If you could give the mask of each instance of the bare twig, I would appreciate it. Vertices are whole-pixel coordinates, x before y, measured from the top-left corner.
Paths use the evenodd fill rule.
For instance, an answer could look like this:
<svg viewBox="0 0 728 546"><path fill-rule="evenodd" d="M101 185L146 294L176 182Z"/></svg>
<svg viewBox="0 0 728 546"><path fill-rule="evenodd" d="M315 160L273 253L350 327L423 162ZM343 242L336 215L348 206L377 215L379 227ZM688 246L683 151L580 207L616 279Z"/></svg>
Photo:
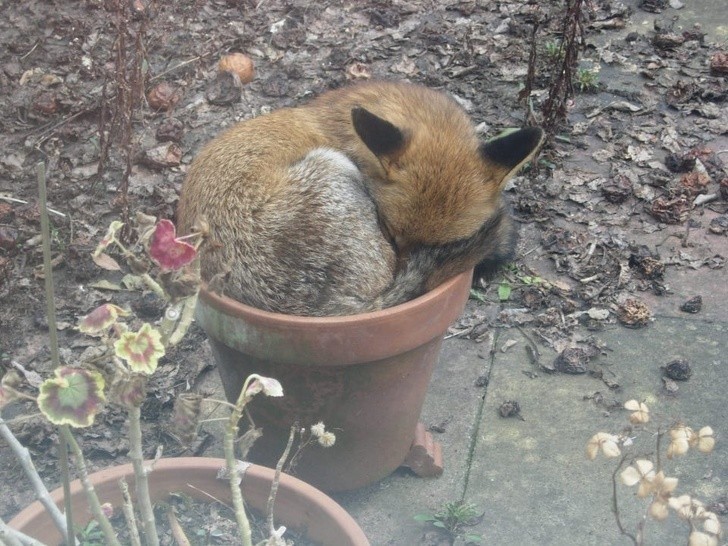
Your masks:
<svg viewBox="0 0 728 546"><path fill-rule="evenodd" d="M574 96L573 79L579 52L584 43L583 33L582 10L585 0L566 0L566 10L563 20L562 40L560 46L559 57L561 61L558 65L556 74L550 85L548 97L543 106L544 121L543 126L547 133L554 134L558 125L565 121L567 112L566 105L569 99Z"/></svg>
<svg viewBox="0 0 728 546"><path fill-rule="evenodd" d="M119 484L124 500L122 504L122 509L127 525L129 532L129 539L132 546L141 546L141 542L131 497L129 492L128 485L125 479L121 477Z"/></svg>
<svg viewBox="0 0 728 546"><path fill-rule="evenodd" d="M149 491L147 475L149 471L144 464L142 448L141 419L141 411L139 406L128 407L129 425L130 456L134 471L137 499L141 516L143 529L147 545L152 546L158 546L159 542L153 508Z"/></svg>
<svg viewBox="0 0 728 546"><path fill-rule="evenodd" d="M172 536L178 546L192 546L177 518L172 506L167 506L166 513L167 519Z"/></svg>
<svg viewBox="0 0 728 546"><path fill-rule="evenodd" d="M32 543L22 540L24 535L21 534L7 525L1 517L0 519L0 546L23 546Z"/></svg>
<svg viewBox="0 0 728 546"><path fill-rule="evenodd" d="M248 377L243 386L234 408L231 413L229 423L225 428L224 441L224 450L235 516L239 531L242 546L252 546L251 530L250 523L245 510L241 489L242 473L239 461L236 460L234 447L239 423L246 405L249 400L248 387L252 377Z"/></svg>
<svg viewBox="0 0 728 546"><path fill-rule="evenodd" d="M39 203L43 252L43 265L45 276L45 290L47 306L47 318L49 333L49 345L53 367L56 368L60 367L60 358L59 353L52 265L51 260L51 251L50 224L47 206L47 192L45 166L44 162L39 162L36 167L39 196ZM68 465L68 444L62 440L59 444L59 458L64 496L64 505L66 517L66 531L65 536L68 546L75 546L76 540L73 531L73 517L70 496L70 477ZM59 425L63 437L71 435L67 425Z"/></svg>
<svg viewBox="0 0 728 546"><path fill-rule="evenodd" d="M617 485L617 476L628 456L624 454L612 475L612 511L615 517L617 526L621 534L631 539L635 546L640 546L640 541L638 541L637 537L625 529L622 523L618 504Z"/></svg>
<svg viewBox="0 0 728 546"><path fill-rule="evenodd" d="M0 200L3 200L9 202L23 204L27 204L29 202L21 199L14 198L4 195L0 195ZM54 209L48 208L46 206L46 209L49 213L57 215L63 218L67 215L63 213Z"/></svg>
<svg viewBox="0 0 728 546"><path fill-rule="evenodd" d="M269 535L273 536L276 531L274 524L274 507L282 470L282 468L290 453L291 449L296 433L299 429L297 422L291 427L287 443L283 453L277 463L274 477L267 503L267 524Z"/></svg>
<svg viewBox="0 0 728 546"><path fill-rule="evenodd" d="M0 416L0 435L11 449L17 460L20 464L26 476L30 482L38 499L43 505L56 527L63 536L67 536L67 523L63 515L51 498L49 493L38 473L35 467L29 452L17 439L9 428L4 420Z"/></svg>
<svg viewBox="0 0 728 546"><path fill-rule="evenodd" d="M121 546L109 521L103 511L94 487L88 476L88 472L82 452L80 447L71 433L68 426L59 427L64 441L67 443L74 455L78 475L87 497L91 511L103 531L106 542L109 546Z"/></svg>

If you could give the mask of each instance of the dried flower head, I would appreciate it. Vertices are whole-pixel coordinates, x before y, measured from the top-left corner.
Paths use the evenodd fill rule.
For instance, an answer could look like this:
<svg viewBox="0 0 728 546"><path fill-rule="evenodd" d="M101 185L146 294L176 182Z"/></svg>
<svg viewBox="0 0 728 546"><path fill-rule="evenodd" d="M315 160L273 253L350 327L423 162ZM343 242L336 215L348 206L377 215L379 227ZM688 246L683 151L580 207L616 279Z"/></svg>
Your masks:
<svg viewBox="0 0 728 546"><path fill-rule="evenodd" d="M719 536L722 530L721 528L721 524L716 514L712 512L705 512L705 518L703 522L703 526L705 531L714 535Z"/></svg>
<svg viewBox="0 0 728 546"><path fill-rule="evenodd" d="M251 397L261 392L266 396L275 397L279 397L283 396L283 390L279 381L273 378L264 377L257 374L252 374L248 378L250 382L246 391L246 396Z"/></svg>
<svg viewBox="0 0 728 546"><path fill-rule="evenodd" d="M682 496L670 498L667 504L674 510L679 518L684 520L691 521L703 519L706 513L703 503L698 500L693 498L689 495L680 495Z"/></svg>
<svg viewBox="0 0 728 546"><path fill-rule="evenodd" d="M315 437L319 438L326 432L325 430L325 426L323 422L319 422L312 426L311 427L311 434Z"/></svg>
<svg viewBox="0 0 728 546"><path fill-rule="evenodd" d="M718 546L718 538L709 534L698 531L692 531L689 536L688 546Z"/></svg>
<svg viewBox="0 0 728 546"><path fill-rule="evenodd" d="M641 459L635 461L633 465L626 468L620 475L622 483L630 487L639 484L637 496L643 499L653 492L653 480L655 476L654 466L652 462L648 460Z"/></svg>
<svg viewBox="0 0 728 546"><path fill-rule="evenodd" d="M696 437L695 433L691 428L684 425L678 425L670 430L670 436L671 440L667 450L667 455L668 459L672 459L676 455L682 455L686 453L691 445L695 445Z"/></svg>
<svg viewBox="0 0 728 546"><path fill-rule="evenodd" d="M661 470L654 477L652 481L652 486L654 497L649 509L649 515L655 519L661 521L667 518L668 514L668 503L670 498L678 483L678 478L666 477Z"/></svg>
<svg viewBox="0 0 728 546"><path fill-rule="evenodd" d="M336 440L334 433L328 431L325 432L317 438L320 445L324 447L329 447L333 446Z"/></svg>
<svg viewBox="0 0 728 546"><path fill-rule="evenodd" d="M703 453L709 453L713 450L715 443L715 439L713 436L713 429L709 426L701 428L696 436L695 441L697 445L698 450Z"/></svg>
<svg viewBox="0 0 728 546"><path fill-rule="evenodd" d="M611 458L618 457L621 453L618 443L619 443L619 436L603 432L599 432L590 439L587 445L587 457L591 460L595 459L600 449L606 457Z"/></svg>
<svg viewBox="0 0 728 546"><path fill-rule="evenodd" d="M625 408L633 412L630 416L629 419L632 424L644 424L650 421L649 409L645 404L636 400L630 400L624 404Z"/></svg>

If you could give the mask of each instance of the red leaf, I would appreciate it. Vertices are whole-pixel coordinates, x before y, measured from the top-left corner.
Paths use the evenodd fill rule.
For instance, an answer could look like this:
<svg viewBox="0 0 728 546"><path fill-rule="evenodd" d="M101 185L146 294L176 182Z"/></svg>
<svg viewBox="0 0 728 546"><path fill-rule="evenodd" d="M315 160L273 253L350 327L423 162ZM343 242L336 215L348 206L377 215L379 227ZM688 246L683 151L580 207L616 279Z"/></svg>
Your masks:
<svg viewBox="0 0 728 546"><path fill-rule="evenodd" d="M176 238L176 232L174 224L170 220L164 219L158 223L151 237L150 248L150 256L162 269L167 271L180 269L194 260L196 256L196 249L188 243L181 241Z"/></svg>

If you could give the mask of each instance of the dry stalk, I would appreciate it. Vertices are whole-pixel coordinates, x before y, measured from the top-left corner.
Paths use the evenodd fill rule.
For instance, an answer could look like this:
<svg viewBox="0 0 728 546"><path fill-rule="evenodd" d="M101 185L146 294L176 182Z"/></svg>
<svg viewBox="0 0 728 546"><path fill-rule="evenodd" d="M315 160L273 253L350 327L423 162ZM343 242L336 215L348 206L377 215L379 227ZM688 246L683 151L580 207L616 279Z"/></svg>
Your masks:
<svg viewBox="0 0 728 546"><path fill-rule="evenodd" d="M574 95L574 89L573 82L579 54L584 45L583 9L585 0L566 0L566 10L563 18L562 37L559 53L560 62L556 73L551 82L548 97L543 106L543 128L549 135L553 135L559 125L565 122L567 114L567 103Z"/></svg>

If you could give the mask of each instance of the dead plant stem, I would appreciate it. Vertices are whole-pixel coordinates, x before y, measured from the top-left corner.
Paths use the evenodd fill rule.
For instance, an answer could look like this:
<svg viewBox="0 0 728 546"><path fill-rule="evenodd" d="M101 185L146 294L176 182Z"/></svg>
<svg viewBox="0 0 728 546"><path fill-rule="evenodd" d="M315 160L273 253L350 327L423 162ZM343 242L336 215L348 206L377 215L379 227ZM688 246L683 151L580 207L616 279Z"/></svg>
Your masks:
<svg viewBox="0 0 728 546"><path fill-rule="evenodd" d="M142 445L141 418L141 409L137 406L133 406L128 409L129 423L130 456L134 470L137 500L142 521L142 526L146 540L147 546L159 546L159 542L152 502L150 496L147 475L148 471L145 467L143 458Z"/></svg>
<svg viewBox="0 0 728 546"><path fill-rule="evenodd" d="M129 532L129 539L132 546L141 546L141 542L133 505L127 482L123 477L119 481L119 486L123 496L122 509Z"/></svg>
<svg viewBox="0 0 728 546"><path fill-rule="evenodd" d="M231 413L229 423L225 428L224 441L224 450L235 516L241 538L242 546L252 546L251 527L245 509L241 491L242 473L235 455L235 442L238 432L238 425L249 398L247 392L250 380L250 376L244 383L234 408Z"/></svg>
<svg viewBox="0 0 728 546"><path fill-rule="evenodd" d="M624 527L621 520L618 502L617 485L617 475L621 469L627 457L625 454L621 459L618 465L612 475L612 509L616 522L618 528L621 534L631 539L635 546L640 546L640 542L635 535L628 532Z"/></svg>
<svg viewBox="0 0 728 546"><path fill-rule="evenodd" d="M282 468L290 453L291 449L296 433L299 429L298 424L294 424L291 428L286 446L283 453L278 461L275 469L275 473L267 503L267 524L269 535L273 537L275 533L274 516L274 509L275 501L279 485Z"/></svg>
<svg viewBox="0 0 728 546"><path fill-rule="evenodd" d="M46 487L39 475L27 448L20 443L5 422L0 416L0 436L10 448L30 482L38 499L47 511L56 527L63 536L67 536L67 522L64 518L64 516L52 500Z"/></svg>
<svg viewBox="0 0 728 546"><path fill-rule="evenodd" d="M55 306L54 284L51 255L50 223L47 204L47 191L45 163L41 161L36 166L37 179L39 195L39 202L43 256L43 264L45 279L45 289L47 308L47 318L49 333L49 346L53 367L60 368L60 362ZM62 440L59 444L59 458L64 494L64 507L66 515L66 526L65 541L70 546L75 546L76 542L73 532L73 517L70 498L70 477L68 463L68 446ZM71 435L67 425L59 425L63 436Z"/></svg>
<svg viewBox="0 0 728 546"><path fill-rule="evenodd" d="M71 433L68 426L59 427L64 441L69 446L74 455L78 475L87 497L91 511L101 528L105 538L106 542L109 546L121 546L109 521L103 511L94 487L89 479L88 472L83 454L80 447Z"/></svg>

